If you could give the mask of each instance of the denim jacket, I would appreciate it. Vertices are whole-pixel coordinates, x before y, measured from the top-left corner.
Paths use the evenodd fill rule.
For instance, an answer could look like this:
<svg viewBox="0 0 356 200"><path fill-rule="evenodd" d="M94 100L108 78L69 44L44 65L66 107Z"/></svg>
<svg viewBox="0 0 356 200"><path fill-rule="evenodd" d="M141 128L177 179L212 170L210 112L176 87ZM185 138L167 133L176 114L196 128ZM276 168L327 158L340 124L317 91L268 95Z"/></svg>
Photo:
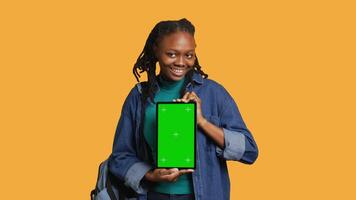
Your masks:
<svg viewBox="0 0 356 200"><path fill-rule="evenodd" d="M201 106L203 116L211 123L223 129L225 145L223 149L219 148L212 139L208 138L200 128L197 128L196 137L196 169L192 174L195 198L197 200L226 200L230 199L230 183L226 161L232 160L247 164L252 164L258 158L258 149L253 137L247 128L243 120L236 104L231 96L221 84L209 79L205 79L195 71L193 75L194 87L189 82L186 87L186 91L194 91L202 101ZM138 199L147 200L147 189L146 182L142 181L144 176L153 166L139 158L138 151L140 148L139 128L141 117L141 87L138 83L129 93L122 107L121 114L117 127L115 135L112 154L109 159L109 168L112 173L139 194Z"/></svg>

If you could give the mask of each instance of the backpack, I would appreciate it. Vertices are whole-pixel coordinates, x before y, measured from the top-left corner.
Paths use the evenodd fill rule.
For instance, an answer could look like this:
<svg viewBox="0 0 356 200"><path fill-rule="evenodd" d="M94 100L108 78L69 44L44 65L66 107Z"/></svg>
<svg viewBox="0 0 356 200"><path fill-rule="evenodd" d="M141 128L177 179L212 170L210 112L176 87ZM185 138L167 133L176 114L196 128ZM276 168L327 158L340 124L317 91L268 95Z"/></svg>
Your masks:
<svg viewBox="0 0 356 200"><path fill-rule="evenodd" d="M136 192L130 188L124 185L124 183L116 178L110 171L108 167L108 159L104 161L99 165L99 170L95 189L92 190L90 194L91 200L124 200L128 198L136 198L137 196Z"/></svg>

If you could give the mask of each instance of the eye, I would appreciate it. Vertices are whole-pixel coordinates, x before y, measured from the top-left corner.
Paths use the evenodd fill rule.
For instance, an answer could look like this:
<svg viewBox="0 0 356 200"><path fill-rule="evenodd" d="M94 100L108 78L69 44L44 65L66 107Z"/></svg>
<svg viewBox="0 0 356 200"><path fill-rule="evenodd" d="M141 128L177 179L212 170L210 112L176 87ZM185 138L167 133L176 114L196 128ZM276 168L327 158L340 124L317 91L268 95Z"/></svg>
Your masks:
<svg viewBox="0 0 356 200"><path fill-rule="evenodd" d="M175 58L176 56L176 54L171 52L168 52L167 55L172 58Z"/></svg>
<svg viewBox="0 0 356 200"><path fill-rule="evenodd" d="M185 56L189 59L192 59L194 56L194 54L188 54Z"/></svg>

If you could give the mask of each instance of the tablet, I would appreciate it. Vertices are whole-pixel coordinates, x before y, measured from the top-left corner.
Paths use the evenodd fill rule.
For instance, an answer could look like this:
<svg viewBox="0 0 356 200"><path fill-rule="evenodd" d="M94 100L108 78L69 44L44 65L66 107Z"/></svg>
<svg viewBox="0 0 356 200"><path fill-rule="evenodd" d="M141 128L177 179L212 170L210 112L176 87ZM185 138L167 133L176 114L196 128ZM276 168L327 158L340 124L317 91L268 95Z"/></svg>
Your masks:
<svg viewBox="0 0 356 200"><path fill-rule="evenodd" d="M159 168L168 168L191 169L195 169L196 161L196 102L191 102L187 103L181 102L157 102L156 106L157 144L156 167Z"/></svg>

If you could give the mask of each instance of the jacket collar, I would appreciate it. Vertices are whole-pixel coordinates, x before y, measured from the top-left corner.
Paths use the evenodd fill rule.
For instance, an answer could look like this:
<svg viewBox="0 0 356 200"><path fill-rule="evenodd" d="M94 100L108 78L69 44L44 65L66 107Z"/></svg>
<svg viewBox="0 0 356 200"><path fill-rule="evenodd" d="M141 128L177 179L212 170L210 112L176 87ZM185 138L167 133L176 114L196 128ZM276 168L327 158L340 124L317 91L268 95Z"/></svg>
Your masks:
<svg viewBox="0 0 356 200"><path fill-rule="evenodd" d="M194 70L192 80L193 78L193 81L199 84L203 84L203 79L202 75Z"/></svg>

